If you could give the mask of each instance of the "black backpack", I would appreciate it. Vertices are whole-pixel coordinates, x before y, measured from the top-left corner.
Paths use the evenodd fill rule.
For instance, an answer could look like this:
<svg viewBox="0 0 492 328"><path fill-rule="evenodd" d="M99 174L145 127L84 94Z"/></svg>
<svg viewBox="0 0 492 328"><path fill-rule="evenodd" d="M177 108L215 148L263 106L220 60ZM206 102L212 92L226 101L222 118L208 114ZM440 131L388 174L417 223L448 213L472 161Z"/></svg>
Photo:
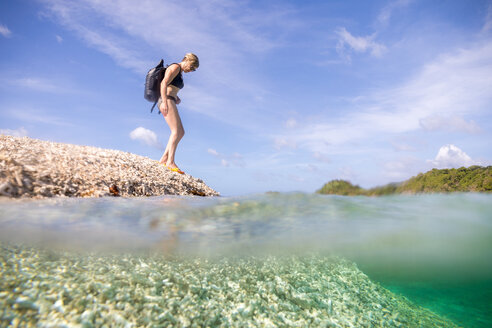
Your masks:
<svg viewBox="0 0 492 328"><path fill-rule="evenodd" d="M149 101L154 103L151 109L151 114L160 97L160 85L165 73L166 67L164 67L164 62L162 58L157 66L149 70L146 77L145 83L144 98Z"/></svg>

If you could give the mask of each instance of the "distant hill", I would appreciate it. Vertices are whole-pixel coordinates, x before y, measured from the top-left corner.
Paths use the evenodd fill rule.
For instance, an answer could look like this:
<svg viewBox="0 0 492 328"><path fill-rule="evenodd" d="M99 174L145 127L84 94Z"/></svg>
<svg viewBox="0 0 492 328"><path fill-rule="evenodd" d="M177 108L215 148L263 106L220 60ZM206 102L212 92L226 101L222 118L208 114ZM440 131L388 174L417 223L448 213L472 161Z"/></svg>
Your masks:
<svg viewBox="0 0 492 328"><path fill-rule="evenodd" d="M492 192L492 166L483 167L479 166L472 166L467 168L463 167L456 169L433 169L425 173L421 173L401 183L393 183L382 186L369 189L365 189L344 180L333 180L325 184L317 193L324 194L349 195L358 195L375 196L404 193L414 194L417 193L434 193L457 192Z"/></svg>

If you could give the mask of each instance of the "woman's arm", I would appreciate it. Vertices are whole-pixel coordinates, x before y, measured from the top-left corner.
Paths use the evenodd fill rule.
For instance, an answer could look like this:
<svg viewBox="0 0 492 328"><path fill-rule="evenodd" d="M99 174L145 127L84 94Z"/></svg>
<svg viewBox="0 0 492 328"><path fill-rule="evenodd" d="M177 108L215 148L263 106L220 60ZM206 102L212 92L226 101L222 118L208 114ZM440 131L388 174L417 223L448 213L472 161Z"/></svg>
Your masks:
<svg viewBox="0 0 492 328"><path fill-rule="evenodd" d="M160 92L162 101L159 109L164 114L162 115L166 116L168 111L167 98L167 87L170 83L178 74L180 70L180 68L176 65L171 65L166 69L164 78L163 79L160 86Z"/></svg>

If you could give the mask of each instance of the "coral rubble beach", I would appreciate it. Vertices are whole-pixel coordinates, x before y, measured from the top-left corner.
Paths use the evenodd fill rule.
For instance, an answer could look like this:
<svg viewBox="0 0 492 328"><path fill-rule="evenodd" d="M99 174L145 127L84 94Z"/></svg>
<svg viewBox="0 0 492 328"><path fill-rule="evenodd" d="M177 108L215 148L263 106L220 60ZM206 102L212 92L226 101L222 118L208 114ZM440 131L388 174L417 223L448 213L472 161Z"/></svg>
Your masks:
<svg viewBox="0 0 492 328"><path fill-rule="evenodd" d="M168 170L162 165L158 161L126 152L86 146L82 146L38 140L26 137L17 137L0 135L0 196L15 198L40 198L61 196L66 197L136 196L181 195L216 196L220 194L209 187L201 180L186 174L182 175Z"/></svg>

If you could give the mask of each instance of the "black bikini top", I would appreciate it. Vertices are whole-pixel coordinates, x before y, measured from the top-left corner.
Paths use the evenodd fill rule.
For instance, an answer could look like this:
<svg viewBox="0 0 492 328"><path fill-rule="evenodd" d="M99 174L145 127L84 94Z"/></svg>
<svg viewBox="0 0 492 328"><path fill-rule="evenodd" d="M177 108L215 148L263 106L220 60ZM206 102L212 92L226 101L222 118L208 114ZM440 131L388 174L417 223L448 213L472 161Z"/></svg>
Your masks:
<svg viewBox="0 0 492 328"><path fill-rule="evenodd" d="M182 89L184 86L184 82L183 80L181 67L179 64L175 63L171 64L171 65L175 64L178 65L180 71L179 72L176 76L169 84L177 87L180 89ZM169 64L168 68L170 66Z"/></svg>

